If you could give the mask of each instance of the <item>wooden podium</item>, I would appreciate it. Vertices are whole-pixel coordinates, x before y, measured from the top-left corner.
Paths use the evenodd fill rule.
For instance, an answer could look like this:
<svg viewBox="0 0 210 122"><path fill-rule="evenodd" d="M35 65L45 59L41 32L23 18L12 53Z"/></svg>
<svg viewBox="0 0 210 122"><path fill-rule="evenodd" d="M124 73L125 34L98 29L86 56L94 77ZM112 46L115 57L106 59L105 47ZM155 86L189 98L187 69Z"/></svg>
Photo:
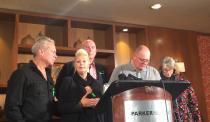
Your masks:
<svg viewBox="0 0 210 122"><path fill-rule="evenodd" d="M143 80L139 81L135 80L120 80L112 83L104 94L99 102L95 108L99 111L107 111L110 107L110 99L112 98L111 102L112 106L112 108L113 122L173 122L173 109L172 105L173 105L172 101L191 84L187 81L147 81ZM148 91L151 87L149 86L152 86L152 91ZM148 88L145 87L150 87Z"/></svg>

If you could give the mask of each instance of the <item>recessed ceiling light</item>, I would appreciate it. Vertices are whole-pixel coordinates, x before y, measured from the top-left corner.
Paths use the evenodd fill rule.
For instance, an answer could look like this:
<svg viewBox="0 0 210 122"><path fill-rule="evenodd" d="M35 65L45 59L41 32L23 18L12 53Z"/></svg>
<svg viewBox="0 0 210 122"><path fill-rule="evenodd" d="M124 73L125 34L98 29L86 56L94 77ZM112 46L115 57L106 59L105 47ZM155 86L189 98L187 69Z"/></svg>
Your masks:
<svg viewBox="0 0 210 122"><path fill-rule="evenodd" d="M79 0L83 2L88 2L88 0Z"/></svg>
<svg viewBox="0 0 210 122"><path fill-rule="evenodd" d="M162 7L160 3L158 3L151 6L151 8L155 10L160 9Z"/></svg>
<svg viewBox="0 0 210 122"><path fill-rule="evenodd" d="M128 28L125 28L121 31L125 32L128 32Z"/></svg>

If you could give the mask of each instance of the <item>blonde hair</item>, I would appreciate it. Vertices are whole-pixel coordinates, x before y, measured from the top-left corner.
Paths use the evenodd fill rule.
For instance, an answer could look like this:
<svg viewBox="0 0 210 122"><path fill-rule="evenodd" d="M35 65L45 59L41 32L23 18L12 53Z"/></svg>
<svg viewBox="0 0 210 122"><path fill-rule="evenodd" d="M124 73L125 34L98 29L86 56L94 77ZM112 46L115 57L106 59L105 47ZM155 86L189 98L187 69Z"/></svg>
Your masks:
<svg viewBox="0 0 210 122"><path fill-rule="evenodd" d="M88 56L88 54L86 50L82 49L78 49L75 54L75 58L76 57L83 54L83 55Z"/></svg>
<svg viewBox="0 0 210 122"><path fill-rule="evenodd" d="M76 67L75 63L76 61L79 57L80 56L85 57L85 61L87 58L87 62L88 62L90 66L90 62L87 51L83 49L78 49L75 54L74 63L75 71L76 73L76 69L75 65Z"/></svg>

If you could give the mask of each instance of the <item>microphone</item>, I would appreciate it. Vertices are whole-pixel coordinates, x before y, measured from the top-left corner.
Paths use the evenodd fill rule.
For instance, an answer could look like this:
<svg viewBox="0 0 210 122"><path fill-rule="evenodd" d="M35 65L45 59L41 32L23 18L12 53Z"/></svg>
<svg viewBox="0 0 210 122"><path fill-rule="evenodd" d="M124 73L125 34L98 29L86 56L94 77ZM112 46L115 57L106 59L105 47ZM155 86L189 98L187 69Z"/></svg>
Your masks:
<svg viewBox="0 0 210 122"><path fill-rule="evenodd" d="M119 80L126 80L127 79L125 74L123 73L122 73L118 75Z"/></svg>
<svg viewBox="0 0 210 122"><path fill-rule="evenodd" d="M142 78L135 77L134 75L130 74L128 74L127 78L126 75L123 73L122 73L118 75L119 80L142 80Z"/></svg>
<svg viewBox="0 0 210 122"><path fill-rule="evenodd" d="M132 75L130 73L127 78L127 80L142 80L142 78L139 78Z"/></svg>

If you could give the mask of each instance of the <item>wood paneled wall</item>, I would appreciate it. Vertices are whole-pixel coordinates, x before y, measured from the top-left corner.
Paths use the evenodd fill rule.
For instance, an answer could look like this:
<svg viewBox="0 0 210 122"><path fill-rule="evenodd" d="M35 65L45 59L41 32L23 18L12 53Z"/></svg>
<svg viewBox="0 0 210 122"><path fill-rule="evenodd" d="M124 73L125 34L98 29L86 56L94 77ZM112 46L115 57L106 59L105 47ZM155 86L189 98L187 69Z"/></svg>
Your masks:
<svg viewBox="0 0 210 122"><path fill-rule="evenodd" d="M116 57L115 62L116 60L115 67L116 67L123 64L127 64L131 59L132 55L133 52L136 47L136 39L134 34L131 34L121 32L119 33L117 33L116 36ZM132 35L134 36L132 37L131 35ZM132 42L134 43L131 43Z"/></svg>
<svg viewBox="0 0 210 122"><path fill-rule="evenodd" d="M195 89L196 94L199 101L199 106L201 111L202 117L202 119L206 122L208 121L206 106L205 98L202 83L202 79L200 63L198 50L197 39L197 34L196 32L181 30L169 29L165 28L153 27L148 27L148 45L151 51L151 60L150 64L158 69L159 67L160 61L166 56L170 56L177 60L182 61L185 63L185 67L186 71L184 75L192 84L194 89Z"/></svg>
<svg viewBox="0 0 210 122"><path fill-rule="evenodd" d="M14 34L13 36L14 30L14 23L10 22L0 21L0 59L0 83L6 83L10 76L14 66L12 65L14 60L14 56L13 52L14 50L13 46Z"/></svg>

